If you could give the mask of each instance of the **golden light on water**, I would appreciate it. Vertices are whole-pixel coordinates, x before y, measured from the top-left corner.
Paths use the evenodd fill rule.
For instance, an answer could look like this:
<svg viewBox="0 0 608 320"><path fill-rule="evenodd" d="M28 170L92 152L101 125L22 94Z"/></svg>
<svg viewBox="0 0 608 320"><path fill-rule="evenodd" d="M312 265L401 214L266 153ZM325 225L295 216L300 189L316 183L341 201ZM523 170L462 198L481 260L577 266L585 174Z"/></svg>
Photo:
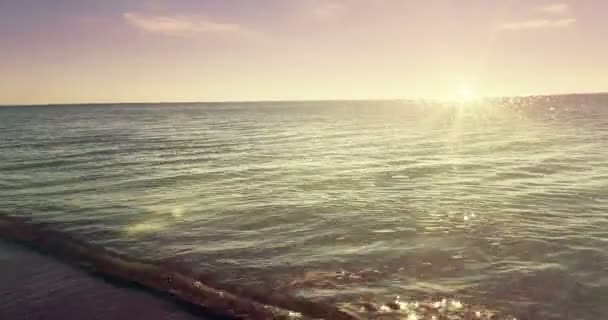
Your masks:
<svg viewBox="0 0 608 320"><path fill-rule="evenodd" d="M124 229L125 233L130 236L140 235L144 235L161 231L162 230L166 230L173 223L180 220L186 212L186 208L182 206L176 205L177 206L147 208L147 211L151 213L151 217L133 224L128 225Z"/></svg>
<svg viewBox="0 0 608 320"><path fill-rule="evenodd" d="M168 224L163 221L145 221L133 224L126 227L125 230L126 234L129 235L145 234L157 232L162 230L166 228Z"/></svg>

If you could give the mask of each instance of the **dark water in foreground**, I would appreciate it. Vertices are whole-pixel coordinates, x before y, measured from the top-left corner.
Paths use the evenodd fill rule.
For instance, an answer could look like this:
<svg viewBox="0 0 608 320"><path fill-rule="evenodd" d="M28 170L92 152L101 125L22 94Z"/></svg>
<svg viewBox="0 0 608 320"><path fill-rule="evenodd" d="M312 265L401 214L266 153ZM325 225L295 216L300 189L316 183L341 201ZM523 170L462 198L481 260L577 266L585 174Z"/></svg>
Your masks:
<svg viewBox="0 0 608 320"><path fill-rule="evenodd" d="M162 299L128 286L116 286L102 281L63 263L15 245L0 242L0 320L123 320L135 319L158 320L205 320L195 314L181 309L169 299Z"/></svg>
<svg viewBox="0 0 608 320"><path fill-rule="evenodd" d="M351 102L61 106L0 108L0 213L31 217L36 221L51 222L67 232L136 257L153 260L159 264L207 271L226 281L248 287L275 287L319 301L352 304L362 300L385 301L397 295L420 300L428 296L455 298L467 303L482 304L522 317L537 319L601 319L608 315L608 95L589 95L450 105L396 102ZM103 296L107 292L81 287L82 294ZM58 285L50 279L47 287Z"/></svg>

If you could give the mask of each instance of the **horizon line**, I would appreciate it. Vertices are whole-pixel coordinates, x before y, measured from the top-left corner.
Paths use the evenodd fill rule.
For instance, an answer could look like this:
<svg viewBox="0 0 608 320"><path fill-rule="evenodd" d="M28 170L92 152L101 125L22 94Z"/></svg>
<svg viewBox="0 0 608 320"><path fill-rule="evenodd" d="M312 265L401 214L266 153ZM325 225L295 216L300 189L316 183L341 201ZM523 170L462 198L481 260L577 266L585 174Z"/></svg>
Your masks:
<svg viewBox="0 0 608 320"><path fill-rule="evenodd" d="M419 98L340 98L318 99L279 99L245 100L230 100L172 101L134 101L112 102L71 102L63 103L59 102L47 103L17 104L0 104L0 108L5 107L31 107L74 106L116 105L127 105L150 104L158 105L163 104L219 104L242 103L297 103L330 102L344 102L389 101L427 101L444 102L456 100L457 99L417 97ZM575 96L578 95L608 95L608 91L596 91L592 92L566 93L550 93L504 96L484 96L479 98L479 100L512 99L517 98L546 97Z"/></svg>

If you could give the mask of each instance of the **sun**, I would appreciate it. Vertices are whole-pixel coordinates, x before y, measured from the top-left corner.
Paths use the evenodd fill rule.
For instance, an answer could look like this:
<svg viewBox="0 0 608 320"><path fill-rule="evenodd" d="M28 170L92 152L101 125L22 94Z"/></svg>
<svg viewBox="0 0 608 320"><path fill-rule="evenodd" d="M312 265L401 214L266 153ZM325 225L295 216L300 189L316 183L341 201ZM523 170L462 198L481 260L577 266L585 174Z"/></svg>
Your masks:
<svg viewBox="0 0 608 320"><path fill-rule="evenodd" d="M477 97L474 92L468 84L461 84L458 89L458 99L462 101L468 102L472 101L477 100Z"/></svg>

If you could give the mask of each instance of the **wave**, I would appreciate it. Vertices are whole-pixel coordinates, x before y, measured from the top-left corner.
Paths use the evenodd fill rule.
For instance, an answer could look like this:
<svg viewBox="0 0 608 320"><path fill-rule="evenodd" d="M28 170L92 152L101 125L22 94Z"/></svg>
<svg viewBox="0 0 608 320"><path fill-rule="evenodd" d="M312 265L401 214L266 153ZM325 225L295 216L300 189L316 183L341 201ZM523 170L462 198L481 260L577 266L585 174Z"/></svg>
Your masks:
<svg viewBox="0 0 608 320"><path fill-rule="evenodd" d="M269 319L331 319L339 320L384 319L495 319L513 319L481 306L466 305L457 300L451 299L412 301L402 302L398 297L393 301L383 304L366 301L338 306L316 302L293 296L280 289L262 291L242 288L237 285L223 283L210 275L203 275L188 271L172 269L149 262L132 258L105 248L87 243L63 232L56 231L52 225L34 222L23 218L0 215L0 238L25 245L40 252L59 258L105 279L130 283L150 291L172 295L179 302L200 307L204 314L227 319L263 320ZM343 271L334 273L310 272L304 279L297 279L292 282L293 286L299 286L306 282L325 281L329 278L358 277L358 274L347 274Z"/></svg>
<svg viewBox="0 0 608 320"><path fill-rule="evenodd" d="M44 253L59 257L102 277L132 283L153 291L170 294L182 302L202 307L207 314L234 319L278 319L319 318L345 320L360 319L344 311L328 306L322 306L309 302L304 311L300 301L288 302L274 294L269 294L261 300L272 300L276 305L259 302L247 296L263 297L258 294L245 294L241 296L223 289L211 286L192 274L168 269L143 261L138 261L107 249L86 243L66 234L53 230L51 226L7 216L0 216L0 235L6 239L26 245Z"/></svg>

